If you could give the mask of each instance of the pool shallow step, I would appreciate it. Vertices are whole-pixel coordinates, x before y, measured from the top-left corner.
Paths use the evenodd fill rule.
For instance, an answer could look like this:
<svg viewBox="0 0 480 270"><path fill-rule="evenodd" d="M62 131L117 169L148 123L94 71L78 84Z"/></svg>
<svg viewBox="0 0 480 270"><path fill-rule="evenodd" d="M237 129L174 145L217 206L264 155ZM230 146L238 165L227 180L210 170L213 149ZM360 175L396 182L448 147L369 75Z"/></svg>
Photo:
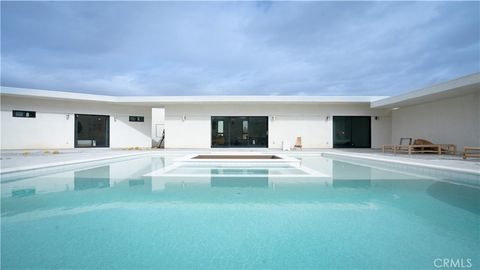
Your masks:
<svg viewBox="0 0 480 270"><path fill-rule="evenodd" d="M220 153L196 155L198 154L187 155L176 160L176 162L188 164L201 164L199 165L212 164L216 165L221 164L225 164L235 166L254 166L275 165L301 165L301 160L296 158L280 154L276 154L276 155L261 153L253 155L250 153L242 153L231 152L219 154Z"/></svg>
<svg viewBox="0 0 480 270"><path fill-rule="evenodd" d="M218 177L244 178L263 177L277 177L292 178L305 177L326 178L330 178L331 176L303 166L274 167L240 167L234 166L230 167L224 166L187 166L180 164L175 164L165 168L153 171L143 176L146 177L159 177L163 176L167 177L185 177L189 178L202 177L209 177L213 178Z"/></svg>

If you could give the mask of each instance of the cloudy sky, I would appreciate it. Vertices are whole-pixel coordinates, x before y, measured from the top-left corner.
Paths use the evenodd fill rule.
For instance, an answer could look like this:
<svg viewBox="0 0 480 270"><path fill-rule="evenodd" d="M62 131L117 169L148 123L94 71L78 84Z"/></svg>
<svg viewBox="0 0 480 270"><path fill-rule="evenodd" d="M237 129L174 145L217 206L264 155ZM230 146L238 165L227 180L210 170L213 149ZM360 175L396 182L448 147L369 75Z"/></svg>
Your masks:
<svg viewBox="0 0 480 270"><path fill-rule="evenodd" d="M1 85L9 86L103 94L127 95L393 95L480 71L480 2L185 2L1 2Z"/></svg>

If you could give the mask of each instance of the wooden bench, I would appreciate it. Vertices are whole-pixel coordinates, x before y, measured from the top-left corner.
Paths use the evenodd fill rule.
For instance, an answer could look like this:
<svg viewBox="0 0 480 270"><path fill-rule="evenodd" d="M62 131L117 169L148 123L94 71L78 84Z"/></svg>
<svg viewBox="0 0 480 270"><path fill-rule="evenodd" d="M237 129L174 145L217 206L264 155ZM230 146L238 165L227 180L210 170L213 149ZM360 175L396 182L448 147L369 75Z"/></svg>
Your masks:
<svg viewBox="0 0 480 270"><path fill-rule="evenodd" d="M409 154L410 155L413 153L425 153L442 154L442 146L437 144L425 145L421 144L423 145L399 145L395 147L394 146L393 152L394 150L394 154L398 152L405 152Z"/></svg>
<svg viewBox="0 0 480 270"><path fill-rule="evenodd" d="M463 158L464 159L471 157L480 158L480 147L464 147Z"/></svg>
<svg viewBox="0 0 480 270"><path fill-rule="evenodd" d="M384 154L386 150L390 150L394 151L394 149L399 145L383 145L382 147L382 151Z"/></svg>
<svg viewBox="0 0 480 270"><path fill-rule="evenodd" d="M412 138L400 138L400 144L398 145L383 145L382 148L383 153L385 153L386 150L393 150L391 151L395 152L396 148L400 146L402 146L411 145L412 141Z"/></svg>
<svg viewBox="0 0 480 270"><path fill-rule="evenodd" d="M412 138L401 138L399 145L382 145L382 151L384 152L387 150L393 150L393 153L402 152L410 154L415 153L424 153L443 154L441 153L456 155L456 146L453 144L435 144L423 139L417 139L412 143ZM406 141L409 144L405 144Z"/></svg>
<svg viewBox="0 0 480 270"><path fill-rule="evenodd" d="M452 144L440 144L440 145L442 148L442 152L446 152L444 153L454 155L456 154L456 145Z"/></svg>

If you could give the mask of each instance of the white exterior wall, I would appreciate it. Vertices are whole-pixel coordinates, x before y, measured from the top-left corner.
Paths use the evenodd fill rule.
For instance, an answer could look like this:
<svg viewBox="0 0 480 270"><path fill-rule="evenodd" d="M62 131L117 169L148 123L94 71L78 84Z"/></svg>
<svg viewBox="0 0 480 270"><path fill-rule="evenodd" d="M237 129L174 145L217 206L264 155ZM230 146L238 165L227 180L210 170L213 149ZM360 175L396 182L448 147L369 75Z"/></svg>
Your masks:
<svg viewBox="0 0 480 270"><path fill-rule="evenodd" d="M389 144L391 137L391 119L388 110L371 110L369 104L350 104L280 104L276 105L268 104L205 104L165 105L165 125L166 129L165 148L211 148L211 116L269 116L269 148L281 148L283 140L289 141L293 145L297 136L301 136L304 148L332 148L333 127L332 116L379 116L378 120L372 119L372 147L379 147L384 144ZM276 116L274 121L271 117ZM185 121L182 120L185 115Z"/></svg>
<svg viewBox="0 0 480 270"><path fill-rule="evenodd" d="M127 106L95 102L66 101L2 96L1 101L1 149L43 149L74 148L74 114L87 114L110 115L110 147L114 148L131 147L151 147L151 107ZM36 118L24 118L12 117L12 110L36 111ZM145 122L129 122L129 115L145 117ZM67 113L70 115L67 120Z"/></svg>
<svg viewBox="0 0 480 270"><path fill-rule="evenodd" d="M406 107L393 111L392 116L392 143L398 143L402 137L421 138L440 144L455 144L460 152L464 146L480 146L480 91L473 94L452 98Z"/></svg>

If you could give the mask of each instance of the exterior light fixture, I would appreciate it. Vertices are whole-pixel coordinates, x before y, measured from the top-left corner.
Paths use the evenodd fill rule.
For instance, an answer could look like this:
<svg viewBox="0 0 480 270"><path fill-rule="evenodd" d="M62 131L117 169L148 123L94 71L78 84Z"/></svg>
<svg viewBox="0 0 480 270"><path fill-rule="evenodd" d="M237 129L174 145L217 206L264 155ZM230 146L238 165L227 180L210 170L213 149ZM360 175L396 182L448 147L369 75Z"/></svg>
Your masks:
<svg viewBox="0 0 480 270"><path fill-rule="evenodd" d="M396 107L394 108L391 109L393 110L398 110L400 108Z"/></svg>
<svg viewBox="0 0 480 270"><path fill-rule="evenodd" d="M328 114L326 117L326 121L327 121L331 118L330 117Z"/></svg>
<svg viewBox="0 0 480 270"><path fill-rule="evenodd" d="M183 115L182 117L182 121L185 121L186 119L186 115Z"/></svg>
<svg viewBox="0 0 480 270"><path fill-rule="evenodd" d="M272 116L271 118L273 122L274 121L276 120L276 116Z"/></svg>
<svg viewBox="0 0 480 270"><path fill-rule="evenodd" d="M70 116L70 114L66 114L66 120L69 120Z"/></svg>
<svg viewBox="0 0 480 270"><path fill-rule="evenodd" d="M375 116L374 119L377 120L380 118L377 116Z"/></svg>

